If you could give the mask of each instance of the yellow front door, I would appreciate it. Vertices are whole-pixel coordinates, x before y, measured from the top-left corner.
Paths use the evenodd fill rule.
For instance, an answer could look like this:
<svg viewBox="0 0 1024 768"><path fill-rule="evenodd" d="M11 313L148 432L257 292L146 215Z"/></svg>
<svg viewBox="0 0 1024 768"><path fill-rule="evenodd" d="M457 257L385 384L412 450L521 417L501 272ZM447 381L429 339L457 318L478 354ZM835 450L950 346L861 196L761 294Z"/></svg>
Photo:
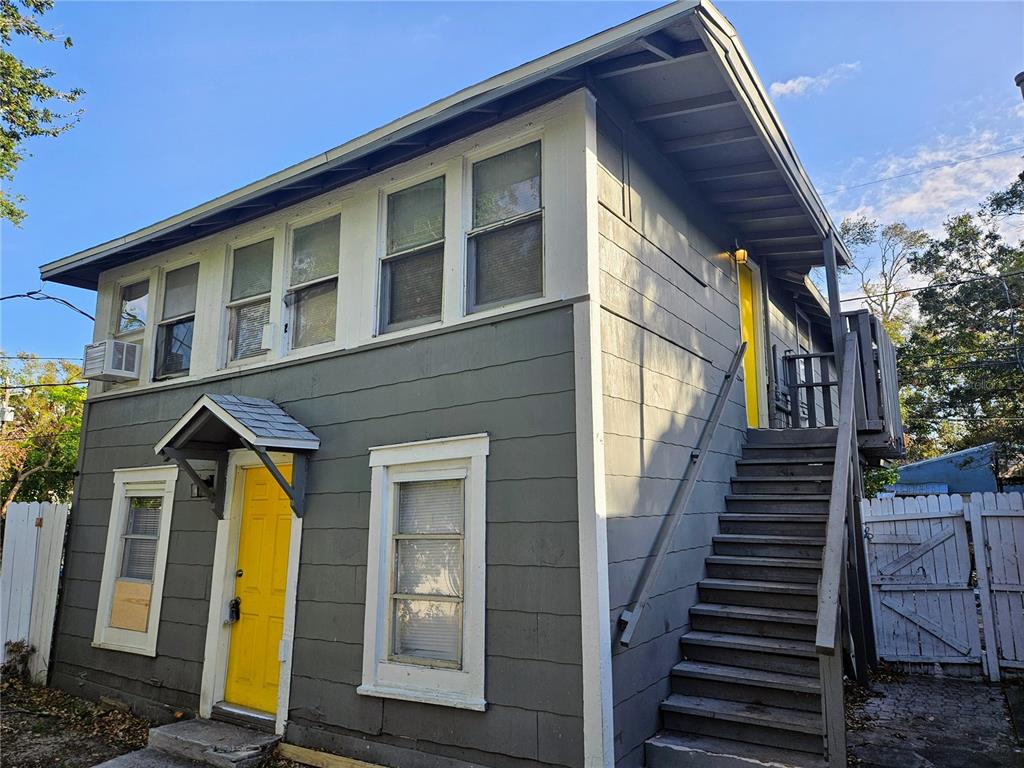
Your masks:
<svg viewBox="0 0 1024 768"><path fill-rule="evenodd" d="M243 501L234 596L240 600L238 621L232 625L231 639L224 698L229 703L268 713L276 713L280 670L279 646L282 637L292 515L288 498L279 485L264 467L244 470ZM285 478L291 480L291 467L280 467Z"/></svg>
<svg viewBox="0 0 1024 768"><path fill-rule="evenodd" d="M761 373L757 368L756 323L754 288L755 281L752 270L745 264L738 264L741 331L741 337L747 344L743 360L748 427L756 428L760 426L759 406Z"/></svg>

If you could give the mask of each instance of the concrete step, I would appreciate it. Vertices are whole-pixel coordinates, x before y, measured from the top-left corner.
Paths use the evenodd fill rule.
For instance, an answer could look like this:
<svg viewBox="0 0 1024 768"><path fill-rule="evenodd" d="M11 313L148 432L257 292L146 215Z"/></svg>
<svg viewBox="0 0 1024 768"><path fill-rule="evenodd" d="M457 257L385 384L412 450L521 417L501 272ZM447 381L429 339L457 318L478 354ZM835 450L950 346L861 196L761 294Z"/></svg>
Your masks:
<svg viewBox="0 0 1024 768"><path fill-rule="evenodd" d="M645 759L647 768L827 768L827 762L823 757L807 753L694 734L685 734L662 731L645 743Z"/></svg>
<svg viewBox="0 0 1024 768"><path fill-rule="evenodd" d="M726 507L729 512L740 513L812 513L823 514L827 513L830 499L829 494L728 494L726 498Z"/></svg>
<svg viewBox="0 0 1024 768"><path fill-rule="evenodd" d="M806 611L706 603L699 603L690 609L690 622L693 629L704 631L810 641L815 640L816 624L816 612Z"/></svg>
<svg viewBox="0 0 1024 768"><path fill-rule="evenodd" d="M198 719L178 722L150 729L149 748L174 756L221 768L258 768L274 750L281 737L228 723Z"/></svg>
<svg viewBox="0 0 1024 768"><path fill-rule="evenodd" d="M682 661L672 669L672 692L681 694L820 713L821 709L820 687L818 679L789 674L748 669L734 666L690 661Z"/></svg>
<svg viewBox="0 0 1024 768"><path fill-rule="evenodd" d="M820 754L824 751L823 730L820 714L719 699L671 694L661 705L664 726L667 730L699 734Z"/></svg>
<svg viewBox="0 0 1024 768"><path fill-rule="evenodd" d="M830 475L807 475L799 477L785 476L736 476L731 479L731 489L734 494L740 495L763 494L783 494L788 495L811 494L830 494L832 478Z"/></svg>
<svg viewBox="0 0 1024 768"><path fill-rule="evenodd" d="M817 584L821 574L821 565L819 560L792 558L713 555L706 558L707 573L708 577L810 583Z"/></svg>
<svg viewBox="0 0 1024 768"><path fill-rule="evenodd" d="M825 541L824 537L804 537L730 534L720 534L713 537L713 550L715 555L763 557L776 557L794 559L806 559L820 562Z"/></svg>
<svg viewBox="0 0 1024 768"><path fill-rule="evenodd" d="M828 517L826 514L809 513L726 513L719 516L721 534L761 534L781 536L825 536Z"/></svg>
<svg viewBox="0 0 1024 768"><path fill-rule="evenodd" d="M200 768L205 764L166 753L150 747L124 754L94 766L94 768Z"/></svg>
<svg viewBox="0 0 1024 768"><path fill-rule="evenodd" d="M747 429L747 446L774 446L796 444L818 443L835 445L838 432L837 427L820 427L814 428L758 429Z"/></svg>
<svg viewBox="0 0 1024 768"><path fill-rule="evenodd" d="M739 478L774 477L784 477L831 476L834 465L833 457L825 461L819 460L810 462L803 458L797 457L770 457L763 458L744 458L736 461L736 473Z"/></svg>
<svg viewBox="0 0 1024 768"><path fill-rule="evenodd" d="M817 611L817 584L706 578L697 583L701 602L808 611Z"/></svg>
<svg viewBox="0 0 1024 768"><path fill-rule="evenodd" d="M836 448L834 443L820 442L808 442L800 444L761 445L748 445L743 448L742 459L766 458L781 459L797 459L810 462L828 460L834 460Z"/></svg>
<svg viewBox="0 0 1024 768"><path fill-rule="evenodd" d="M690 630L679 639L685 659L768 671L819 678L819 663L813 642L792 639L770 638L730 633Z"/></svg>

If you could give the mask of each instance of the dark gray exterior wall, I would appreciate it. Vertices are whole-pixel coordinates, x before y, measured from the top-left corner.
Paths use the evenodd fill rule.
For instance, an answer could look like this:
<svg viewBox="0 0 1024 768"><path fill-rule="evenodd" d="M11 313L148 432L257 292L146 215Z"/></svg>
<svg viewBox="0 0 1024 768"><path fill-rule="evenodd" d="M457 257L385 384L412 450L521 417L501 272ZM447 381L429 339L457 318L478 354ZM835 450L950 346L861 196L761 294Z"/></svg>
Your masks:
<svg viewBox="0 0 1024 768"><path fill-rule="evenodd" d="M288 741L392 765L451 765L461 761L499 768L542 765L579 766L582 762L582 694L572 306L561 307L372 349L191 385L96 401L89 406L80 489L74 504L52 683L79 695L116 697L153 716L168 718L175 709L193 713L198 706L214 550L215 520L206 502L188 500L188 479L179 475L156 659L91 647L115 468L157 464L151 447L204 391L269 397L319 435L322 445L311 465L299 574ZM369 446L479 432L490 433L487 486L486 713L360 696L370 484Z"/></svg>
<svg viewBox="0 0 1024 768"><path fill-rule="evenodd" d="M735 265L724 253L731 243L671 171L669 162L638 135L625 131L627 190L623 207L603 187L599 224L608 560L612 638L617 638L616 621L636 592L670 502L739 341L739 312ZM704 573L704 563L745 433L746 422L742 382L735 383L709 458L629 650L613 644L613 688L616 762L623 767L643 765L643 742L660 728L659 702L668 695L670 670L680 658L678 638L688 627L688 608L697 601L696 585Z"/></svg>

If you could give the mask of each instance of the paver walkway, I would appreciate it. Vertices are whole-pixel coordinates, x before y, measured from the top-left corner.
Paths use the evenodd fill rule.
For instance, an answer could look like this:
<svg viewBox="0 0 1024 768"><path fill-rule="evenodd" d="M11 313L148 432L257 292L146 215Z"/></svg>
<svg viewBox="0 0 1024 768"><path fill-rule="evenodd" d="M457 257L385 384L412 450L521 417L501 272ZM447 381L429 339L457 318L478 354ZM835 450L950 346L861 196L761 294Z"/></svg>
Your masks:
<svg viewBox="0 0 1024 768"><path fill-rule="evenodd" d="M872 686L877 695L871 696L864 705L853 710L853 720L858 723L847 734L852 768L1024 768L1024 748L1017 742L1001 687L980 681L920 676L907 676L893 681L875 681Z"/></svg>

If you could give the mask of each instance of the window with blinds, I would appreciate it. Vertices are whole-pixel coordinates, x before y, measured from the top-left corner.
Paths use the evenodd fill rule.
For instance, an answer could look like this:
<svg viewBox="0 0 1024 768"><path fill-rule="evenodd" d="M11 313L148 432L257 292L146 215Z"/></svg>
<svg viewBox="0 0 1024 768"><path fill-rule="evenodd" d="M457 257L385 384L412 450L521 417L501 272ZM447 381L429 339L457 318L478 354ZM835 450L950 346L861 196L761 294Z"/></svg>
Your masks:
<svg viewBox="0 0 1024 768"><path fill-rule="evenodd" d="M388 195L386 209L386 255L381 265L380 327L383 332L441 320L444 242L444 207L445 177L439 177Z"/></svg>
<svg viewBox="0 0 1024 768"><path fill-rule="evenodd" d="M462 650L463 554L465 511L464 479L446 479L396 483L397 507L393 539L394 572L392 576L391 613L392 628L391 659L460 667Z"/></svg>
<svg viewBox="0 0 1024 768"><path fill-rule="evenodd" d="M263 354L263 332L270 319L270 295L272 279L274 240L270 238L266 240L237 249L233 251L229 310L230 314L229 333L229 360L239 360Z"/></svg>
<svg viewBox="0 0 1024 768"><path fill-rule="evenodd" d="M160 518L163 500L162 496L133 496L129 498L125 529L122 538L122 558L120 572L121 578L145 581L152 581L160 528Z"/></svg>
<svg viewBox="0 0 1024 768"><path fill-rule="evenodd" d="M292 349L330 342L335 338L337 315L337 297L340 247L340 214L312 224L296 228L291 238L291 265L288 291L285 300L291 310L290 341Z"/></svg>
<svg viewBox="0 0 1024 768"><path fill-rule="evenodd" d="M472 228L468 234L467 301L469 312L543 295L543 233L541 187L541 145L538 141L475 163L472 168Z"/></svg>
<svg viewBox="0 0 1024 768"><path fill-rule="evenodd" d="M196 263L168 272L165 278L161 321L157 331L155 378L167 378L175 376L187 375L190 369L199 269L200 264Z"/></svg>

